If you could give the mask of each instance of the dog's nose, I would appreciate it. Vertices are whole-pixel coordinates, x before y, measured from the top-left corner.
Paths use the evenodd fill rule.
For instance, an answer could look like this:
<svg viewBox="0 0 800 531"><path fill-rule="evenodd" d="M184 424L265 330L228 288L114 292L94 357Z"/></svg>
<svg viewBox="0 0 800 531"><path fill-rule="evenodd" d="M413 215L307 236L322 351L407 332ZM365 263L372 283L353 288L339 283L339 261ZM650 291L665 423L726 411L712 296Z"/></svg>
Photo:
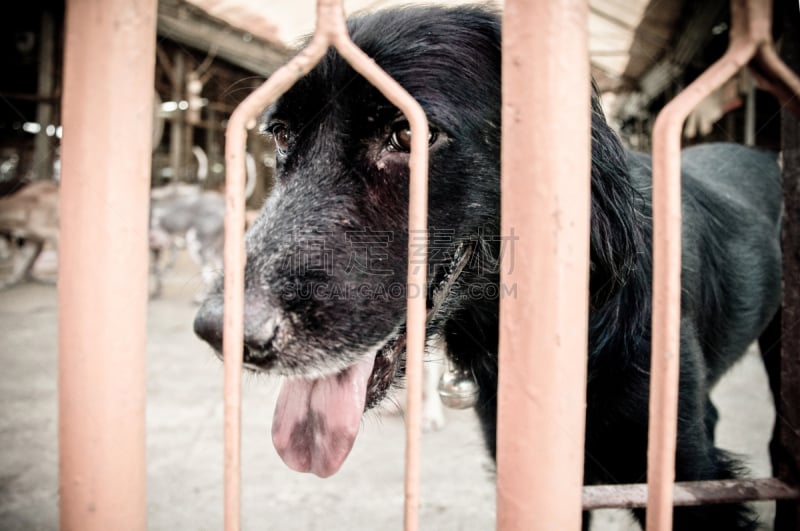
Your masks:
<svg viewBox="0 0 800 531"><path fill-rule="evenodd" d="M223 301L221 297L208 297L203 303L197 313L193 325L194 331L196 335L208 343L217 351L221 351L222 347L223 307Z"/></svg>
<svg viewBox="0 0 800 531"><path fill-rule="evenodd" d="M245 297L244 318L244 343L243 362L266 368L276 357L273 347L273 341L278 329L277 311L262 302ZM224 313L223 301L221 297L210 297L203 303L194 320L194 330L197 335L208 343L215 349L221 352L222 346L223 313Z"/></svg>

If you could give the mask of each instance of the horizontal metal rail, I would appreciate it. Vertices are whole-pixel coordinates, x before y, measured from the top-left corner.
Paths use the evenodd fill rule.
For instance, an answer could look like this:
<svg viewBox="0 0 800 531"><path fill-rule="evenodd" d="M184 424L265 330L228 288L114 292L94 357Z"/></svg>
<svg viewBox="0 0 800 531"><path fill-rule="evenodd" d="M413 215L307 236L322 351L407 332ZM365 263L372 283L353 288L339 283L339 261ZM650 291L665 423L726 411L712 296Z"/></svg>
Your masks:
<svg viewBox="0 0 800 531"><path fill-rule="evenodd" d="M800 500L800 491L774 478L763 479L680 482L674 483L673 506L694 506L708 504L733 503L760 500ZM587 486L583 488L583 510L590 510L608 508L642 508L647 506L648 491L647 484L623 484L621 485L605 485Z"/></svg>

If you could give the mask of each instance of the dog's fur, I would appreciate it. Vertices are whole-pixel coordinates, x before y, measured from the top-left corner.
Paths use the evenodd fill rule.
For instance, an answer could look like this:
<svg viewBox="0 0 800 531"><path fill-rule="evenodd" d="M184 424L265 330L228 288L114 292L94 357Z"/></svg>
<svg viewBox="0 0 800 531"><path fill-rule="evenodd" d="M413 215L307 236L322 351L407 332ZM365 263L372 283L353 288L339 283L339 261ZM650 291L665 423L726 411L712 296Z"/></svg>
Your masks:
<svg viewBox="0 0 800 531"><path fill-rule="evenodd" d="M0 199L0 237L9 255L2 260L10 262L10 272L0 280L0 287L9 287L34 278L33 270L37 260L47 245L57 250L59 239L59 185L56 181L38 180L27 184L14 193Z"/></svg>
<svg viewBox="0 0 800 531"><path fill-rule="evenodd" d="M404 294L384 287L405 284L407 251L408 154L399 140L405 127L397 110L332 51L267 112L266 129L274 135L279 148L276 188L248 233L245 290L245 365L291 377L295 385L280 398L272 437L289 466L324 476L335 472L352 444L355 421L344 419L342 410L375 407L403 371ZM498 317L498 289L475 291L474 287L498 286L502 242L499 236L500 66L501 22L496 14L477 7L440 8L403 8L354 18L348 24L354 41L423 105L434 132L430 145L430 206L429 301L450 278L446 301L429 322L429 335L444 337L452 361L472 372L481 390L476 409L490 453L495 454ZM709 390L759 336L776 313L780 296L779 219L782 205L776 156L727 143L690 148L683 152L683 251L679 425L676 471L677 480L735 478L738 467L733 457L714 446L713 433L717 414L708 397ZM625 150L605 120L595 95L592 106L591 238L590 308L585 482L590 483L629 483L645 481L648 414L651 276L650 159ZM716 505L675 510L675 529L752 529L755 524L743 505ZM197 333L218 349L221 343L222 305L220 287L203 304L194 323ZM374 243L369 270L352 266L356 235ZM466 249L473 254L456 280L449 277L457 253ZM355 401L336 387L353 384L365 396Z"/></svg>

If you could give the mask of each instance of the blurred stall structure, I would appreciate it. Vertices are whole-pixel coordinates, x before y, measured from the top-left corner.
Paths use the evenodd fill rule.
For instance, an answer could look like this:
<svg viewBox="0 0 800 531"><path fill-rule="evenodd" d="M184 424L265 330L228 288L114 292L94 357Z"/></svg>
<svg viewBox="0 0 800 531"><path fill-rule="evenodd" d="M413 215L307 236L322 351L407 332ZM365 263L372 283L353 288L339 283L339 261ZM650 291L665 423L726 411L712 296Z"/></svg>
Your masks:
<svg viewBox="0 0 800 531"><path fill-rule="evenodd" d="M223 175L222 147L227 116L238 102L291 55L290 48L312 29L314 2L302 0L288 4L277 0L163 0L159 3L153 170L153 184L202 180L207 187L218 187ZM685 0L590 0L590 52L593 76L603 96L607 112L628 145L647 150L653 117L660 107L724 52L728 38L729 1L689 2ZM0 69L10 75L0 76L0 196L17 188L19 180L59 178L60 98L64 4L62 0L32 0L14 7L15 15L0 18ZM729 140L778 148L779 123L771 118L779 110L774 100L758 89L747 75L739 76L702 105L687 121L686 141ZM271 180L272 148L255 134L250 146L258 172L257 187L250 201L259 205ZM407 2L400 0L348 0L345 5L349 13ZM775 18L780 19L790 2L776 2ZM466 3L462 0L442 0L438 3ZM274 35L269 41L253 36Z"/></svg>
<svg viewBox="0 0 800 531"><path fill-rule="evenodd" d="M219 187L224 177L224 133L228 116L239 102L290 57L289 49L277 40L265 41L255 37L246 30L232 25L183 0L162 0L159 4L156 85L156 120L154 137L159 139L154 150L153 173L154 185L173 181L190 182L200 179L209 187ZM260 136L251 135L249 150L257 162L258 176L254 198L260 202L271 180L274 161L270 143Z"/></svg>
<svg viewBox="0 0 800 531"><path fill-rule="evenodd" d="M224 133L227 117L237 104L289 57L288 48L278 41L264 41L183 0L162 0L159 4L156 80L154 89L153 186L175 181L202 182L205 187L216 188L221 184L224 174ZM64 2L57 0L35 0L15 6L15 16L1 17L0 68L9 75L0 76L0 195L6 195L27 181L59 179L60 107L63 38ZM256 163L258 178L252 200L263 198L272 176L273 157L269 142L254 134L249 147Z"/></svg>
<svg viewBox="0 0 800 531"><path fill-rule="evenodd" d="M681 0L590 0L589 41L592 74L603 97L607 113L626 142L634 148L649 150L652 121L662 106L724 53L728 42L730 1L726 0L707 0L700 2ZM686 125L685 140L686 144L714 140L727 140L779 149L779 122L773 119L779 108L774 99L755 85L748 74L739 76L706 100L690 117ZM244 0L190 0L196 5L236 26L254 31L258 28L266 28L281 42L294 46L300 37L312 30L314 2L305 0L276 8L278 1ZM410 3L402 0L349 0L345 2L348 13ZM780 31L788 9L796 8L796 2L777 1L774 8L775 41L780 43ZM440 4L469 3L465 0L438 0ZM493 4L502 6L502 1L488 0Z"/></svg>
<svg viewBox="0 0 800 531"><path fill-rule="evenodd" d="M651 2L640 25L636 29L628 63L622 75L601 87L605 92L608 110L623 138L636 149L649 150L652 124L657 112L678 93L725 52L729 39L730 2L726 0L708 0L701 2L672 0L668 2ZM689 116L684 128L684 144L712 141L732 141L780 150L780 120L775 120L781 107L770 94L759 89L748 72L743 72L709 97ZM796 3L779 0L773 3L773 37L780 47L784 21L791 9L797 10Z"/></svg>

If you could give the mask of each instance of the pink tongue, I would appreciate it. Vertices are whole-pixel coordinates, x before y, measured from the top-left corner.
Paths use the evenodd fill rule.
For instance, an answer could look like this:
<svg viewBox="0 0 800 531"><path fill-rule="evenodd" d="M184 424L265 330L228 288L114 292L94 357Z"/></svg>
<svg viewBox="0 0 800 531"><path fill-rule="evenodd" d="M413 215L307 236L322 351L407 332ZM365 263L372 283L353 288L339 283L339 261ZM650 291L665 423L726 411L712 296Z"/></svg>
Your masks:
<svg viewBox="0 0 800 531"><path fill-rule="evenodd" d="M273 420L272 437L275 448L286 464L295 471L312 472L320 477L327 477L337 472L351 450L358 432L365 405L367 383L374 364L374 355L365 358L341 373L313 380L297 379L286 379L281 388Z"/></svg>

